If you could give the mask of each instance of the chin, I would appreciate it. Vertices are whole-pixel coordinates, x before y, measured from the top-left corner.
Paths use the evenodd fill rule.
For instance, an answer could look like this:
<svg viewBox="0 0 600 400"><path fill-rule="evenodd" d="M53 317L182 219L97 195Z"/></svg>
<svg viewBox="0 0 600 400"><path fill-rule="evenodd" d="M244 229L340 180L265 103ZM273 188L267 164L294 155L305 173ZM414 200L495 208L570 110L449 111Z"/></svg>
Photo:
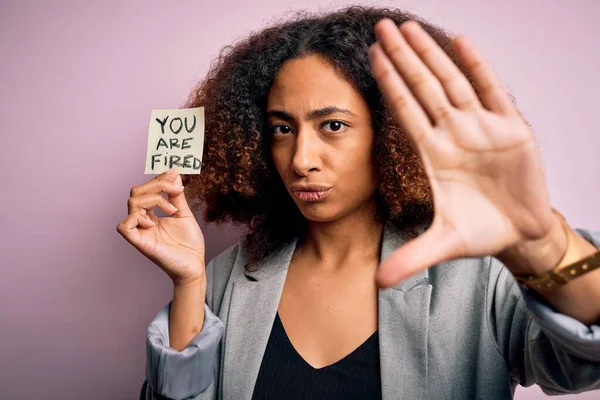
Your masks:
<svg viewBox="0 0 600 400"><path fill-rule="evenodd" d="M322 205L314 204L312 205L308 205L303 207L299 207L299 209L302 214L308 221L317 222L331 222L340 218L340 216L344 214L338 210L334 210L330 207Z"/></svg>

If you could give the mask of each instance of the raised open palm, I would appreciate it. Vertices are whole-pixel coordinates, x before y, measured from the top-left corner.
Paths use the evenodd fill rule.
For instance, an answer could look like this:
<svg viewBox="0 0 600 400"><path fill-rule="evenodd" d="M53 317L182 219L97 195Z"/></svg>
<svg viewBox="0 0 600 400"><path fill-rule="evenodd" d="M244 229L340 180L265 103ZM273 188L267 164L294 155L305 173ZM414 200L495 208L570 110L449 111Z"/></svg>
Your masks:
<svg viewBox="0 0 600 400"><path fill-rule="evenodd" d="M380 267L377 277L380 286L391 286L420 270L452 258L494 255L522 241L544 237L558 221L552 213L542 161L532 132L515 107L496 74L465 37L458 37L454 42L461 60L473 79L474 86L426 31L416 21L407 21L399 29L391 19L384 19L375 26L378 41L370 49L370 61L373 74L391 111L409 136L422 161L431 185L434 199L434 220L426 232L397 249Z"/></svg>

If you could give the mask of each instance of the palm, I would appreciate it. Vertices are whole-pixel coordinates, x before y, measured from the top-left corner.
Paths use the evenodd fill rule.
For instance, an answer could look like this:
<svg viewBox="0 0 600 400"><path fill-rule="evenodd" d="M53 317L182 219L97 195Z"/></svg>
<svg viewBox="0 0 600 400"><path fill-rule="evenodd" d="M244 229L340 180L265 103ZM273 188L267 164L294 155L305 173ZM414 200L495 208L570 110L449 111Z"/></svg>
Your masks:
<svg viewBox="0 0 600 400"><path fill-rule="evenodd" d="M392 21L381 21L375 29L379 40L371 49L370 58L373 73L392 112L411 139L429 178L434 198L434 221L426 232L394 252L382 267L381 280L390 285L422 269L452 258L485 256L498 253L524 239L537 239L548 232L553 221L542 164L533 135L491 69L465 40L458 43L460 56L473 77L475 88L422 28L414 22L405 23L399 30Z"/></svg>
<svg viewBox="0 0 600 400"><path fill-rule="evenodd" d="M534 140L527 127L521 120L498 116L485 110L472 114L458 114L444 123L448 127L436 127L432 136L420 143L420 154L430 181L434 197L435 211L434 224L441 224L439 228L452 239L452 245L455 252L452 256L482 256L496 253L522 239L538 235L537 223L544 215L530 215L538 210L546 211L538 206L548 203L543 177L543 170Z"/></svg>
<svg viewBox="0 0 600 400"><path fill-rule="evenodd" d="M138 235L136 239L140 251L159 266L177 266L176 277L190 277L202 275L204 266L204 238L201 230L193 215L188 217L153 218L155 226L145 229L138 230ZM168 275L173 275L171 271L166 271Z"/></svg>

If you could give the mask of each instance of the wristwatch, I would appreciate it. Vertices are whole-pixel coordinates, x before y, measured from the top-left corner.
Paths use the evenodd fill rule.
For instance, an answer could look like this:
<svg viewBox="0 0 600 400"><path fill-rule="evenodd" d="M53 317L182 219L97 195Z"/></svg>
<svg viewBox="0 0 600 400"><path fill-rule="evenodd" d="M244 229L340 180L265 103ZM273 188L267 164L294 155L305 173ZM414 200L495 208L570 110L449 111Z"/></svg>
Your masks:
<svg viewBox="0 0 600 400"><path fill-rule="evenodd" d="M515 279L520 283L536 290L552 290L590 271L600 268L600 247L598 251L585 258L566 266L560 267L560 265L566 256L567 250L557 265L549 271L537 275L519 274L514 274ZM551 210L559 216L567 235L567 249L572 239L571 236L574 234L566 222L564 216L554 209Z"/></svg>

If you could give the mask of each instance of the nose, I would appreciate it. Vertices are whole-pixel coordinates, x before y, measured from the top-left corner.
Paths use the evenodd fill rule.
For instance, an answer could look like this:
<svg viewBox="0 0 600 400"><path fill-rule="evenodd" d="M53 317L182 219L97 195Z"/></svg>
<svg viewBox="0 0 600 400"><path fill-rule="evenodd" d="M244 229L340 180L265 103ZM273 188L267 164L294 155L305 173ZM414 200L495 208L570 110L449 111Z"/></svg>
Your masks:
<svg viewBox="0 0 600 400"><path fill-rule="evenodd" d="M306 177L310 171L317 171L321 169L321 158L319 152L320 148L318 135L311 130L306 129L301 131L296 135L295 148L294 154L292 160L292 169L300 176Z"/></svg>

